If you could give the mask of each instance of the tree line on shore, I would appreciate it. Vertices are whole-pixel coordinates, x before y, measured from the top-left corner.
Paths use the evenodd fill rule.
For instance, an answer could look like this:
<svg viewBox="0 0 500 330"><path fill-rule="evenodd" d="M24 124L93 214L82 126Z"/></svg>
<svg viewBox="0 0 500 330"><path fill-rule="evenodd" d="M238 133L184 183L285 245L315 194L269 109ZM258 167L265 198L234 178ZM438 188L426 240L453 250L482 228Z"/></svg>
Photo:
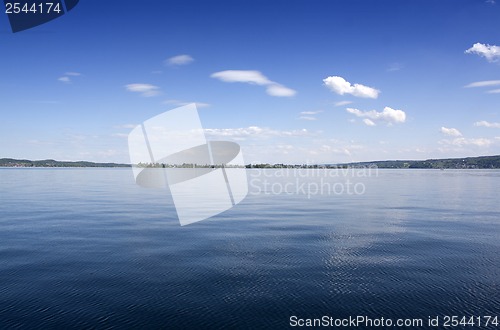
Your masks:
<svg viewBox="0 0 500 330"><path fill-rule="evenodd" d="M337 168L358 168L375 167L383 169L500 169L500 155L496 156L490 156L459 158L418 160L390 160L382 161L322 164L285 164L281 163L277 164L248 164L244 166L240 165L222 164L211 165L207 164L193 164L189 163L177 164L149 163L143 163L135 164L134 166L146 168L239 168L273 169L286 168L320 169ZM100 163L85 161L58 161L50 159L46 160L21 160L9 158L2 158L0 161L0 167L131 167L131 164L109 163Z"/></svg>

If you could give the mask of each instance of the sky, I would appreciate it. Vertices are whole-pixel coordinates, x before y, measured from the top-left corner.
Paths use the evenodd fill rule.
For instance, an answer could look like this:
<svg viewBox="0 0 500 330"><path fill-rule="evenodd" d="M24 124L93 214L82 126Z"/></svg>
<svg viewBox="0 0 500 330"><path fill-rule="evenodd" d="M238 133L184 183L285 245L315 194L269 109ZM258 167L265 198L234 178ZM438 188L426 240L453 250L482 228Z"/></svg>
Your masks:
<svg viewBox="0 0 500 330"><path fill-rule="evenodd" d="M0 111L1 115L0 158L76 160L130 163L127 136L135 126L156 115L192 102L196 102L207 139L239 142L246 163L337 163L357 161L464 157L500 154L500 1L486 0L254 0L209 1L179 0L112 1L81 0L78 6L62 17L29 30L12 34L6 14L0 12Z"/></svg>

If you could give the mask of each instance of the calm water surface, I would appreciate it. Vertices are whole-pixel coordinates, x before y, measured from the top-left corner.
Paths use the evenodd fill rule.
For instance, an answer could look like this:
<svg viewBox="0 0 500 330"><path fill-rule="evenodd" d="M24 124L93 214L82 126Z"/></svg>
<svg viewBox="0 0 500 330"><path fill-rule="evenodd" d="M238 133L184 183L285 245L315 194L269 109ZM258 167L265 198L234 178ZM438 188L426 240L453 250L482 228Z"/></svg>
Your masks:
<svg viewBox="0 0 500 330"><path fill-rule="evenodd" d="M277 190L287 182L297 183L295 177L278 177L253 170L249 171L250 193L241 204L213 218L184 227L179 225L171 197L166 190L146 189L135 186L130 169L0 169L0 329L67 328L169 328L288 328L290 316L313 318L326 315L338 318L361 315L377 318L427 318L431 316L460 315L500 315L500 202L498 196L500 171L379 170L378 176L352 178L353 182L363 184L363 194L308 194ZM330 178L326 181L345 183L345 178ZM300 182L319 179L302 177ZM264 179L271 184L264 187Z"/></svg>

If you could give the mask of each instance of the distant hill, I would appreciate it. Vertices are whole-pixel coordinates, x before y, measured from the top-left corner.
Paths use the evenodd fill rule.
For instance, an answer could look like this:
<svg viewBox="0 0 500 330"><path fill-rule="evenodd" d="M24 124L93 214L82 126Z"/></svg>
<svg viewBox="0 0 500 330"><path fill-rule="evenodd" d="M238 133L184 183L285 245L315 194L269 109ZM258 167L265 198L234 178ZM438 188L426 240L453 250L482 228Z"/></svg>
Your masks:
<svg viewBox="0 0 500 330"><path fill-rule="evenodd" d="M394 160L384 161L362 162L341 164L341 166L359 167L376 166L379 168L396 168L425 169L500 169L500 156L484 156L480 157L455 158L445 159L412 160Z"/></svg>
<svg viewBox="0 0 500 330"><path fill-rule="evenodd" d="M258 164L246 165L247 168L309 168L313 169L318 168L344 168L351 167L355 168L368 167L377 167L383 169L500 169L500 156L483 156L481 157L453 158L447 159L410 160L391 160L381 161L359 162L332 164L304 164L300 165L278 164Z"/></svg>
<svg viewBox="0 0 500 330"><path fill-rule="evenodd" d="M28 160L22 160L7 158L2 158L0 161L0 167L128 167L132 166L128 164L106 163L99 163L84 161L76 161L72 162L68 161L58 161L50 159L44 160L34 160L36 161Z"/></svg>

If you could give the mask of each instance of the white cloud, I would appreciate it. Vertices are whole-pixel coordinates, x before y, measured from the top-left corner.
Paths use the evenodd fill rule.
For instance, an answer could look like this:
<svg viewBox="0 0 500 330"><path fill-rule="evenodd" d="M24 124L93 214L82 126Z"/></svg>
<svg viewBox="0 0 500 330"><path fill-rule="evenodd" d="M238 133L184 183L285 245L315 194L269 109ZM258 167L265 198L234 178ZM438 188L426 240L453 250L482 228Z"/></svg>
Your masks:
<svg viewBox="0 0 500 330"><path fill-rule="evenodd" d="M500 123L484 121L479 121L475 123L474 122L474 126L482 127L493 128L500 128Z"/></svg>
<svg viewBox="0 0 500 330"><path fill-rule="evenodd" d="M343 78L338 76L331 76L323 79L324 85L334 92L340 95L349 94L358 97L367 98L371 98L376 99L380 91L374 88L370 87L360 84L352 84L347 81Z"/></svg>
<svg viewBox="0 0 500 330"><path fill-rule="evenodd" d="M500 85L500 80L490 80L488 81L480 81L471 83L463 87L467 88L482 87L487 87L496 86ZM485 93L500 93L500 89L493 89L495 90L490 90Z"/></svg>
<svg viewBox="0 0 500 330"><path fill-rule="evenodd" d="M268 94L272 96L283 97L290 97L295 95L296 91L294 90L278 84L272 84L268 86L266 90L267 94Z"/></svg>
<svg viewBox="0 0 500 330"><path fill-rule="evenodd" d="M363 152L371 152L371 148L369 149L351 140L342 140L318 137L317 135L311 135L305 138L300 137L293 139L287 139L283 141L275 139L270 143L263 143L260 141L239 141L245 153L245 161L249 163L268 163L305 164L314 164L337 163L351 162L362 159L355 159Z"/></svg>
<svg viewBox="0 0 500 330"><path fill-rule="evenodd" d="M462 136L462 134L459 130L455 128L451 128L441 127L441 129L440 129L443 134L450 136L456 136L454 137Z"/></svg>
<svg viewBox="0 0 500 330"><path fill-rule="evenodd" d="M300 116L299 119L304 120L310 121L314 121L318 119L317 118L312 116Z"/></svg>
<svg viewBox="0 0 500 330"><path fill-rule="evenodd" d="M320 110L317 110L319 111L304 111L299 113L302 115L313 115L318 114L324 111Z"/></svg>
<svg viewBox="0 0 500 330"><path fill-rule="evenodd" d="M271 81L260 72L251 70L225 70L227 71L222 71L214 73L210 77L215 78L225 82L238 82L254 84L261 85L266 85L274 83Z"/></svg>
<svg viewBox="0 0 500 330"><path fill-rule="evenodd" d="M300 112L300 114L299 119L303 120L314 121L318 119L313 115L315 115L323 112L322 110L318 110L316 111L304 111Z"/></svg>
<svg viewBox="0 0 500 330"><path fill-rule="evenodd" d="M463 87L466 87L464 88L479 87L484 87L495 86L500 85L500 80L490 80L488 81L480 81L471 83Z"/></svg>
<svg viewBox="0 0 500 330"><path fill-rule="evenodd" d="M194 57L193 59L190 55L182 54L184 55L178 55L170 58L166 60L165 61L166 64L171 66L175 66L186 65L194 61Z"/></svg>
<svg viewBox="0 0 500 330"><path fill-rule="evenodd" d="M341 101L337 102L333 105L337 107L347 105L353 103L352 101Z"/></svg>
<svg viewBox="0 0 500 330"><path fill-rule="evenodd" d="M71 79L70 78L66 76L61 76L63 77L58 78L58 81L60 81L64 83L70 83L71 81Z"/></svg>
<svg viewBox="0 0 500 330"><path fill-rule="evenodd" d="M364 121L364 123L370 126L374 126L376 121L383 121L389 124L398 123L404 123L406 120L406 113L401 110L396 110L389 107L385 107L382 112L378 112L374 110L368 111L362 111L357 109L351 108L347 108L346 111L358 117L362 118L366 118L370 120L370 122Z"/></svg>
<svg viewBox="0 0 500 330"><path fill-rule="evenodd" d="M370 119L366 118L362 120L364 121L363 122L368 126L376 126L376 124Z"/></svg>
<svg viewBox="0 0 500 330"><path fill-rule="evenodd" d="M244 128L235 128L213 129L204 129L205 133L209 136L215 137L234 138L242 138L253 137L258 138L281 137L288 137L307 136L312 134L306 129L296 130L292 130L288 131L284 130L282 131L264 127L264 128L256 126L251 126Z"/></svg>
<svg viewBox="0 0 500 330"><path fill-rule="evenodd" d="M70 77L76 77L81 75L81 73L75 72L65 72L64 75L58 78L58 81L65 83L71 83L72 81Z"/></svg>
<svg viewBox="0 0 500 330"><path fill-rule="evenodd" d="M224 82L237 82L253 84L264 86L267 86L266 90L267 94L272 96L285 97L290 97L295 95L296 91L277 83L270 80L264 75L261 72L253 70L228 70L212 73L210 77L218 79Z"/></svg>
<svg viewBox="0 0 500 330"><path fill-rule="evenodd" d="M151 97L160 94L159 87L149 84L136 83L134 84L129 84L125 86L126 90L132 92L140 93L142 96L147 97Z"/></svg>
<svg viewBox="0 0 500 330"><path fill-rule="evenodd" d="M498 61L499 58L500 60L500 47L498 46L486 44L479 43L475 43L472 47L466 50L465 53L472 54L476 54L480 56L484 57L490 62L494 62Z"/></svg>
<svg viewBox="0 0 500 330"><path fill-rule="evenodd" d="M443 144L447 144L459 147L468 146L472 145L473 146L483 147L487 147L491 145L493 142L492 140L484 138L467 138L459 137L461 138L456 138L452 140L442 140L441 143Z"/></svg>

